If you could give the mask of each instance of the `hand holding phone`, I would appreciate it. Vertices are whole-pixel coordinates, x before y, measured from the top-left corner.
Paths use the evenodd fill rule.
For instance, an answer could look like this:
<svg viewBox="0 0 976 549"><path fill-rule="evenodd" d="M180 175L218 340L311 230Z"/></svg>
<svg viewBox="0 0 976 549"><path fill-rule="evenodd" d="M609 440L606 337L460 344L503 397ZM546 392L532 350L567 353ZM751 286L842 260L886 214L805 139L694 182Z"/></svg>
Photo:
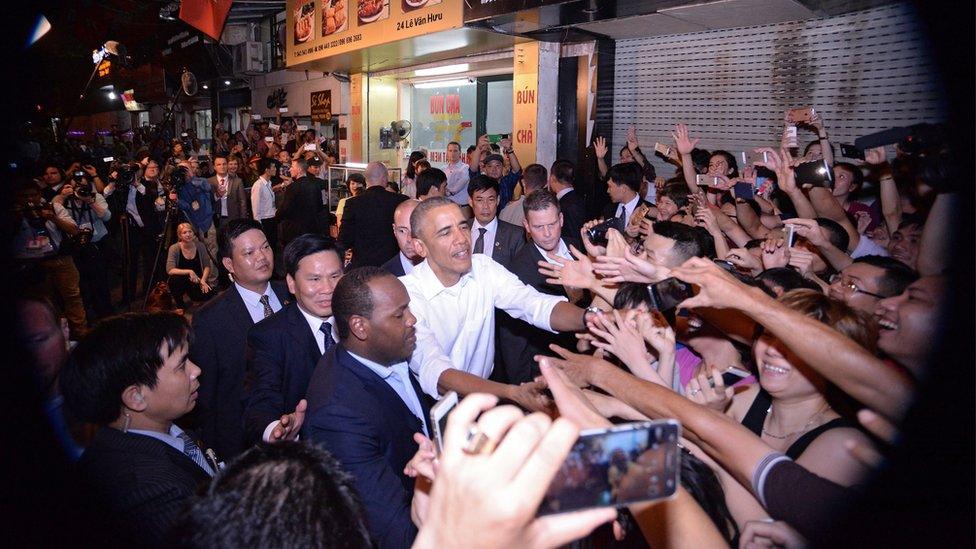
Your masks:
<svg viewBox="0 0 976 549"><path fill-rule="evenodd" d="M654 309L661 311L668 311L674 309L678 304L695 295L691 285L676 278L672 277L648 286L648 291L650 295Z"/></svg>
<svg viewBox="0 0 976 549"><path fill-rule="evenodd" d="M428 427L438 454L442 453L444 432L446 431L448 415L459 404L458 394L454 391L450 391L441 398L430 410L430 421Z"/></svg>
<svg viewBox="0 0 976 549"><path fill-rule="evenodd" d="M805 108L795 108L787 111L787 119L794 123L808 123L814 118L815 109L811 107L807 107Z"/></svg>

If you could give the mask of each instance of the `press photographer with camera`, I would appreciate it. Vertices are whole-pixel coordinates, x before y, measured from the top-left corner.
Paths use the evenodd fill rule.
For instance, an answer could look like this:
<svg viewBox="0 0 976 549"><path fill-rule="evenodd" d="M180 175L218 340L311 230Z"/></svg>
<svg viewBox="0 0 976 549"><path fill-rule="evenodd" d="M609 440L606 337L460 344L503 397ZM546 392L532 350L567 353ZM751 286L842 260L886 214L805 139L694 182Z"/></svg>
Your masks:
<svg viewBox="0 0 976 549"><path fill-rule="evenodd" d="M194 157L187 161L180 164L173 173L171 177L171 184L178 196L178 208L181 213L191 224L198 237L205 245L210 258L215 258L217 250L216 239L216 231L213 218L214 205L213 190L211 183L198 175L198 163ZM209 285L215 286L217 278L216 268L209 273L207 281Z"/></svg>
<svg viewBox="0 0 976 549"><path fill-rule="evenodd" d="M94 314L96 320L113 314L107 268L108 260L106 255L108 243L104 238L109 234L105 223L111 219L112 215L105 197L95 189L94 182L85 171L76 170L62 187L60 193L52 202L56 215L68 214L78 228L77 234L69 238L70 250L80 275L80 282L83 301Z"/></svg>
<svg viewBox="0 0 976 549"><path fill-rule="evenodd" d="M66 247L61 246L66 238L78 233L78 227L67 213L57 214L52 205L43 198L40 189L31 182L23 182L16 188L13 202L12 249L15 262L15 279L19 279L28 286L40 285L41 294L50 296L61 303L70 327L71 338L76 340L86 332L86 314L79 287L79 274Z"/></svg>

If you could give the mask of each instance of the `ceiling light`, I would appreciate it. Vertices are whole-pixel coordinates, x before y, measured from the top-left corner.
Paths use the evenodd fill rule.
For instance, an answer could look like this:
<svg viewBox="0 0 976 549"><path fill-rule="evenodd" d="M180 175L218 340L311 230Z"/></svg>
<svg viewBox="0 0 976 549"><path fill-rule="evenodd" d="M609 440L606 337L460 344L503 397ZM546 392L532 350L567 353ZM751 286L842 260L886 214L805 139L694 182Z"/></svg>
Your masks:
<svg viewBox="0 0 976 549"><path fill-rule="evenodd" d="M456 64L424 69L419 69L415 71L415 76L431 76L452 74L461 72L465 72L469 70L469 63L463 63L461 64Z"/></svg>
<svg viewBox="0 0 976 549"><path fill-rule="evenodd" d="M204 89L209 89L207 84L203 84L202 87Z"/></svg>
<svg viewBox="0 0 976 549"><path fill-rule="evenodd" d="M428 89L465 86L474 85L475 81L472 79L458 79L454 80L447 80L421 83L415 84L415 89Z"/></svg>

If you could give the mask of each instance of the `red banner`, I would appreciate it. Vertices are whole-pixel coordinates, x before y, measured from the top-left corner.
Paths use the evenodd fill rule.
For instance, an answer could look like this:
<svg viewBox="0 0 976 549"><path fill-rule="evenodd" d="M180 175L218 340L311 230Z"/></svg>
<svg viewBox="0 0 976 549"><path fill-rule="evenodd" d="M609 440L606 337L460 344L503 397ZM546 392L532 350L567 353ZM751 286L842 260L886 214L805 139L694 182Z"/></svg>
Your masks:
<svg viewBox="0 0 976 549"><path fill-rule="evenodd" d="M218 42L232 4L232 0L182 0L180 10L179 18Z"/></svg>

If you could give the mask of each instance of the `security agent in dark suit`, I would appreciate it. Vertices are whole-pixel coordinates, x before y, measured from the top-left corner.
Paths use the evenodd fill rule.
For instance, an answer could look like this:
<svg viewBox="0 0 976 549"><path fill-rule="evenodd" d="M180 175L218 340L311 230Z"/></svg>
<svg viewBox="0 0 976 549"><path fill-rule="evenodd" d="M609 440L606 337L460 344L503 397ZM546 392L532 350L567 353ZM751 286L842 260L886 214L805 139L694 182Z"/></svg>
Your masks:
<svg viewBox="0 0 976 549"><path fill-rule="evenodd" d="M284 246L294 238L303 234L315 232L323 205L320 185L317 179L307 175L307 161L300 157L292 160L290 168L290 174L293 179L292 183L286 188L276 214L276 219L278 223L280 243Z"/></svg>
<svg viewBox="0 0 976 549"><path fill-rule="evenodd" d="M387 167L382 162L371 162L365 170L366 188L364 192L347 200L344 208L339 235L339 240L343 248L352 251L351 269L367 265L380 266L397 251L396 241L390 232L394 211L399 204L409 198L405 195L385 190L389 179Z"/></svg>
<svg viewBox="0 0 976 549"><path fill-rule="evenodd" d="M200 370L188 357L189 326L183 317L174 313L129 313L102 321L79 343L61 374L60 383L67 406L82 420L99 425L99 430L77 464L80 475L93 491L94 503L117 520L120 537L143 546L161 546L186 501L201 483L208 482L219 467L216 455L173 423L195 407Z"/></svg>
<svg viewBox="0 0 976 549"><path fill-rule="evenodd" d="M408 199L397 206L394 212L392 227L399 251L381 267L397 277L403 276L412 270L413 266L424 260L417 253L413 245L413 237L410 225L410 216L420 201L415 199Z"/></svg>
<svg viewBox="0 0 976 549"><path fill-rule="evenodd" d="M607 185L611 202L601 214L604 219L615 217L620 218L627 235L635 238L638 234L641 220L650 209L651 205L640 197L639 193L642 180L642 172L639 164L635 162L630 162L613 165L609 170Z"/></svg>
<svg viewBox="0 0 976 549"><path fill-rule="evenodd" d="M380 268L366 267L353 270L344 276L336 288L334 306L340 345L318 363L308 389L308 416L303 429L304 437L331 452L352 476L365 508L371 533L380 548L407 548L413 543L417 530L411 519L411 504L415 482L404 474L404 467L418 449L412 435L427 432L426 420L430 403L407 364L416 344L415 319L409 309L409 296L402 282Z"/></svg>
<svg viewBox="0 0 976 549"><path fill-rule="evenodd" d="M232 277L233 284L194 313L192 323L194 337L190 349L191 360L201 368L199 405L191 415L204 439L209 441L221 456L228 460L244 450L243 414L243 388L246 366L245 347L248 331L258 322L272 315L290 302L290 295L285 282L270 282L274 265L273 251L259 221L244 218L227 222L218 233L218 248L222 264Z"/></svg>
<svg viewBox="0 0 976 549"><path fill-rule="evenodd" d="M575 174L575 169L572 162L565 160L556 160L551 167L548 180L549 189L556 195L563 218L562 236L576 239L580 238L580 231L586 220L585 207L583 200L579 193L574 190Z"/></svg>
<svg viewBox="0 0 976 549"><path fill-rule="evenodd" d="M518 251L525 243L525 235L522 228L502 221L497 218L499 187L496 180L485 175L478 175L470 179L468 186L469 203L473 210L474 218L471 222L472 253L483 253L502 265L508 267Z"/></svg>
<svg viewBox="0 0 976 549"><path fill-rule="evenodd" d="M252 327L247 335L244 425L245 445L260 441L271 442L296 438L305 415L305 395L312 372L322 356L329 353L335 344L332 302L333 292L343 273L343 267L333 240L316 234L304 234L295 239L283 250L288 289L295 297L295 302L284 306L282 310Z"/></svg>
<svg viewBox="0 0 976 549"><path fill-rule="evenodd" d="M522 204L525 215L524 227L531 239L516 255L509 269L524 283L545 294L565 296L572 302L580 301L581 292L567 292L563 286L549 284L538 269L538 261L557 261L553 258L573 259L569 249L570 244L581 250L583 245L579 239L561 238L563 218L556 195L544 188L528 195ZM573 333L552 333L506 315L499 329L500 347L505 379L497 379L513 385L531 381L541 374L533 356L550 353L548 345L554 343L566 348L575 348L575 337Z"/></svg>

